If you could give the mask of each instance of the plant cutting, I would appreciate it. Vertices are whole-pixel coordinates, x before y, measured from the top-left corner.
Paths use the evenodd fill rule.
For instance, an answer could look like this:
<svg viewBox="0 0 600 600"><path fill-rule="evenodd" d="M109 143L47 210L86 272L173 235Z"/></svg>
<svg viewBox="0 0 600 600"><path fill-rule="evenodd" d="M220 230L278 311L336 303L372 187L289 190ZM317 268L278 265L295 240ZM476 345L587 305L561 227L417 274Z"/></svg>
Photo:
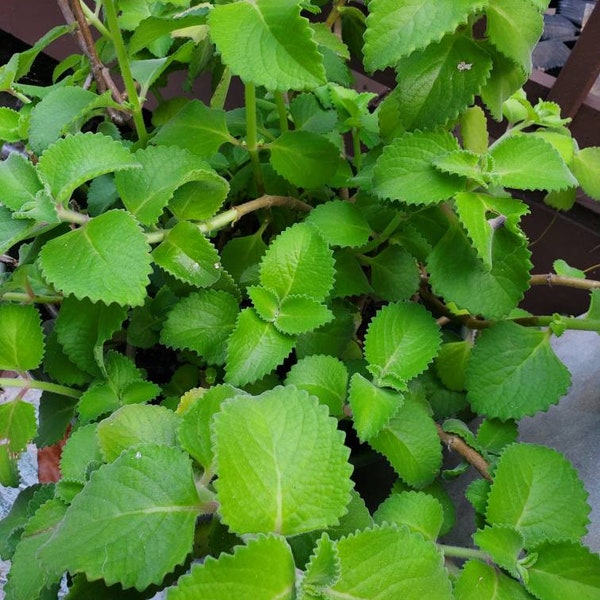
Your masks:
<svg viewBox="0 0 600 600"><path fill-rule="evenodd" d="M6 599L55 598L62 580L69 598L150 598L163 589L168 600L291 599L595 599L600 597L600 558L581 543L589 521L586 489L568 460L551 448L518 442L518 421L557 404L570 387L570 374L551 348L551 339L569 329L600 331L600 283L558 260L553 273L534 273L521 219L530 210L518 192L541 189L549 206L567 211L579 188L600 201L600 148L579 148L555 103L530 103L521 90L531 70L531 52L543 29L544 0L372 0L368 3L274 0L224 2L101 0L58 0L67 21L0 68L0 87L19 103L0 109L0 138L14 149L0 165L0 387L18 389L16 398L0 406L0 477L4 485L19 485L17 458L29 442L45 448L65 438L58 481L25 488L0 526L0 557L11 560ZM531 314L519 307L524 294L534 284L589 289L590 306L585 317ZM473 543L466 548L443 543L443 536L466 517L455 512L445 482L475 471L465 494L475 510ZM82 52L60 62L47 86L28 83L27 76L38 53L61 35L75 35ZM385 459L395 474L380 505L368 507L353 481L353 466ZM383 97L354 89L351 62L368 72L393 68L398 84ZM41 392L39 416L23 396L31 388ZM505 123L505 133L490 141L488 118ZM168 93L169 77L182 71L184 89ZM240 84L244 102L231 106L232 90ZM192 87L201 86L207 102L190 97ZM442 460L447 450L460 461L450 468Z"/></svg>

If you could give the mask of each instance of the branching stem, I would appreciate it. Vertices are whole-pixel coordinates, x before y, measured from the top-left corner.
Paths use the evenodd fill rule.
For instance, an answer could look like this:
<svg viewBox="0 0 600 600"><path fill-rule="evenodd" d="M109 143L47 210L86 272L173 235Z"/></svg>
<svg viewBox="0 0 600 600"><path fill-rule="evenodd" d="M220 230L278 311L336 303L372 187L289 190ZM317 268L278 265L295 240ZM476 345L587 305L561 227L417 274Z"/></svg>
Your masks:
<svg viewBox="0 0 600 600"><path fill-rule="evenodd" d="M532 275L530 279L530 285L537 285L562 286L588 290L600 288L600 281L594 280L581 279L572 277L567 277L550 273L548 274L540 274Z"/></svg>
<svg viewBox="0 0 600 600"><path fill-rule="evenodd" d="M246 146L249 153L253 170L255 181L260 194L264 192L264 185L261 168L257 142L257 118L256 95L255 85L252 83L245 83L245 90L246 130Z"/></svg>
<svg viewBox="0 0 600 600"><path fill-rule="evenodd" d="M280 126L281 131L285 132L289 130L287 110L285 98L283 92L275 92L274 95L277 108Z"/></svg>
<svg viewBox="0 0 600 600"><path fill-rule="evenodd" d="M437 544L437 546L443 553L447 557L470 559L476 559L481 560L487 563L492 562L490 557L487 553L477 549Z"/></svg>
<svg viewBox="0 0 600 600"><path fill-rule="evenodd" d="M445 432L441 426L436 423L438 435L443 443L451 450L455 451L459 454L470 464L487 480L491 482L492 478L489 472L489 466L485 459L475 450L468 445L459 436Z"/></svg>
<svg viewBox="0 0 600 600"><path fill-rule="evenodd" d="M37 389L50 392L64 396L77 399L81 396L82 392L78 390L49 382L19 378L0 378L0 388L5 387L13 387L26 389Z"/></svg>

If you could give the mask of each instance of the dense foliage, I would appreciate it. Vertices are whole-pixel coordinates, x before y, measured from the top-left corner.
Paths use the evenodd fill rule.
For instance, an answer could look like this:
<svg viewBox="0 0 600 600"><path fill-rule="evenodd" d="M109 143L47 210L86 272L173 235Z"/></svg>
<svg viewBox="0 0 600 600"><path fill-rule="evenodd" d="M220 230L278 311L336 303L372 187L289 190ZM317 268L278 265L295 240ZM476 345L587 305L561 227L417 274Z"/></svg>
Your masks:
<svg viewBox="0 0 600 600"><path fill-rule="evenodd" d="M530 73L530 54L542 31L545 0L371 0L366 6L314 0L263 0L203 3L187 0L97 0L95 5L59 0L68 22L0 68L0 89L17 98L20 106L0 108L0 139L15 149L0 165L0 369L16 372L0 379L0 386L22 388L19 396L0 406L0 478L5 485L18 485L17 457L31 440L43 448L69 435L60 460L60 481L26 488L0 526L0 555L13 561L5 591L7 600L52 599L66 571L69 598L148 598L168 586L167 599L490 599L591 600L600 598L600 559L580 543L588 524L587 494L572 465L553 449L517 442L517 420L555 405L570 386L570 373L553 352L550 339L570 328L600 330L600 285L559 261L554 274L532 275L528 240L519 223L528 206L507 190L545 190L548 204L564 210L573 204L577 187L600 200L600 149L579 149L554 103L531 104L520 90ZM584 319L528 314L518 306L530 285L551 282L590 289L590 310ZM479 472L465 494L477 513L473 548L440 544L457 519L444 482L474 468ZM386 500L370 512L352 482L353 465L383 456L399 476ZM74 33L83 51L59 63L50 85L34 85L26 79L35 58L54 38ZM354 89L350 61L369 72L393 68L398 83L385 97ZM490 144L486 120L504 118L507 131ZM39 420L22 392L42 389ZM448 469L443 462L444 444L458 452L462 462ZM234 87L243 89L244 105L228 108ZM177 71L183 91L164 92ZM198 90L207 103L186 97L184 90Z"/></svg>

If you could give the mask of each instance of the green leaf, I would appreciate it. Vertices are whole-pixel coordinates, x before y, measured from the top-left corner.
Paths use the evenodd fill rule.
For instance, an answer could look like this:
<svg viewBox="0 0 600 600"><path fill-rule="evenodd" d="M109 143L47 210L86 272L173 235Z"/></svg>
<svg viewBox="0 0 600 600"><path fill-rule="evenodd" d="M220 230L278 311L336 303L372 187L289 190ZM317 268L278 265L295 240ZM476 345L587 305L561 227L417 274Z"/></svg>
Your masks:
<svg viewBox="0 0 600 600"><path fill-rule="evenodd" d="M31 110L29 130L29 142L34 152L40 154L63 135L70 133L75 133L96 113L100 114L103 108L116 105L111 98L110 92L99 95L80 87L64 86L52 90Z"/></svg>
<svg viewBox="0 0 600 600"><path fill-rule="evenodd" d="M337 120L337 116L336 111L324 108L313 94L305 93L296 95L290 102L289 108L296 130L302 130L320 134L327 133L333 129Z"/></svg>
<svg viewBox="0 0 600 600"><path fill-rule="evenodd" d="M311 355L297 361L291 368L285 380L285 385L293 385L318 398L320 403L328 406L331 416L341 416L343 412L343 406L345 401L348 382L348 371L345 365L335 357L327 355Z"/></svg>
<svg viewBox="0 0 600 600"><path fill-rule="evenodd" d="M567 391L571 380L568 370L555 354L550 344L549 333L529 328L525 328L511 322L502 322L483 332L475 344L466 374L466 385L469 401L473 409L480 414L505 420L511 418L519 419L549 408L552 404L556 404Z"/></svg>
<svg viewBox="0 0 600 600"><path fill-rule="evenodd" d="M0 370L9 370L24 371L36 369L41 363L44 353L44 339L39 312L33 305L2 304L0 308L0 321L2 325L0 329Z"/></svg>
<svg viewBox="0 0 600 600"><path fill-rule="evenodd" d="M472 344L467 341L462 341L458 342L445 343L441 347L435 362L436 373L444 385L449 389L455 391L461 391L465 389L465 370L471 355Z"/></svg>
<svg viewBox="0 0 600 600"><path fill-rule="evenodd" d="M37 424L35 410L32 404L23 400L15 399L15 400L4 402L0 405L0 439L8 452L15 455L23 451L31 440L35 437L37 429Z"/></svg>
<svg viewBox="0 0 600 600"><path fill-rule="evenodd" d="M460 133L465 150L479 154L484 154L488 151L489 137L487 126L487 119L485 113L481 107L476 105L466 109L460 118Z"/></svg>
<svg viewBox="0 0 600 600"><path fill-rule="evenodd" d="M402 302L388 305L379 310L369 325L364 342L364 352L368 365L368 369L374 377L374 384L381 386L388 386L401 390L405 387L406 382L422 372L437 354L440 344L440 331L435 321L425 308L418 304Z"/></svg>
<svg viewBox="0 0 600 600"><path fill-rule="evenodd" d="M518 433L518 427L516 422L511 420L503 421L488 418L483 420L477 431L477 442L486 452L494 454L500 454L504 447L517 441Z"/></svg>
<svg viewBox="0 0 600 600"><path fill-rule="evenodd" d="M2 189L2 204L13 211L17 211L21 209L24 204L35 201L36 195L43 187L37 175L36 169L30 161L17 152L9 153L8 159L0 162L0 185ZM4 235L0 239L4 240Z"/></svg>
<svg viewBox="0 0 600 600"><path fill-rule="evenodd" d="M596 200L600 200L600 186L598 174L600 173L600 147L587 147L576 152L572 162L569 165L577 179L581 187L587 195Z"/></svg>
<svg viewBox="0 0 600 600"><path fill-rule="evenodd" d="M271 153L270 161L275 171L280 175L295 185L304 188L316 188L328 184L336 172L339 160L339 152L335 145L325 137L308 131L286 131L269 145Z"/></svg>
<svg viewBox="0 0 600 600"><path fill-rule="evenodd" d="M295 342L294 338L281 333L271 323L261 320L253 309L247 308L240 312L234 329L228 341L225 380L233 385L242 385L256 381L270 372L283 362L293 349Z"/></svg>
<svg viewBox="0 0 600 600"><path fill-rule="evenodd" d="M453 120L468 106L473 103L475 97L488 79L492 66L492 61L484 50L476 43L467 37L451 35L444 38L441 42L433 44L402 59L396 65L398 83L386 101L386 105L388 120L394 114L394 127L406 130L430 129Z"/></svg>
<svg viewBox="0 0 600 600"><path fill-rule="evenodd" d="M236 298L227 292L214 290L204 290L199 292L195 292L178 302L169 313L166 321L161 332L161 343L173 348L193 350L212 364L224 364L226 355L226 343L234 329L239 310Z"/></svg>
<svg viewBox="0 0 600 600"><path fill-rule="evenodd" d="M101 376L104 369L104 343L111 339L114 333L119 330L126 317L126 309L113 305L107 305L101 302L93 303L86 299L78 300L70 295L64 299L56 321L55 330L58 340L69 359L80 369L95 376Z"/></svg>
<svg viewBox="0 0 600 600"><path fill-rule="evenodd" d="M366 69L370 71L395 66L399 60L417 50L425 48L433 42L439 41L445 34L453 32L459 25L466 22L471 14L486 6L488 0L460 0L452 2L437 2L433 0L419 0L398 3L394 0L373 0L369 5L369 14L366 21L367 29L365 33L364 60Z"/></svg>
<svg viewBox="0 0 600 600"><path fill-rule="evenodd" d="M223 554L216 560L212 557L207 557L203 564L193 566L190 573L180 578L176 586L168 591L168 600L194 600L198 598L209 598L213 600L230 600L234 598L246 598L254 600L292 600L295 596L295 582L296 576L294 562L291 550L285 539L280 536L270 535L256 537L243 546L236 546L232 554ZM261 573L260 577L256 577L257 572Z"/></svg>
<svg viewBox="0 0 600 600"><path fill-rule="evenodd" d="M345 249L339 249L334 252L335 266L335 278L334 287L331 294L332 298L341 298L349 296L359 296L364 294L368 294L372 290L365 273L357 256L351 250Z"/></svg>
<svg viewBox="0 0 600 600"><path fill-rule="evenodd" d="M112 462L124 451L145 444L155 444L163 446L177 446L177 440L176 435L180 419L173 411L161 406L137 404L123 406L97 425L97 434L101 449L106 462Z"/></svg>
<svg viewBox="0 0 600 600"><path fill-rule="evenodd" d="M540 10L529 0L489 0L489 5L487 9L487 35L492 44L506 57L518 64L523 70L529 72L531 68L531 54L534 47L541 36L543 29L543 18Z"/></svg>
<svg viewBox="0 0 600 600"><path fill-rule="evenodd" d="M432 164L436 157L459 149L458 142L449 132L442 131L432 132L422 132L406 133L385 147L375 166L373 173L373 190L376 195L385 199L400 200L409 204L432 204L449 198L464 187L464 181L461 177L440 172Z"/></svg>
<svg viewBox="0 0 600 600"><path fill-rule="evenodd" d="M153 261L166 271L178 279L199 288L210 286L221 277L221 267L218 253L212 244L199 230L195 225L186 221L179 221L168 233L165 239L153 250L152 255Z"/></svg>
<svg viewBox="0 0 600 600"><path fill-rule="evenodd" d="M361 210L355 204L340 200L333 200L317 206L309 214L305 221L316 227L327 243L332 246L344 246L355 247L365 245L371 236L371 229Z"/></svg>
<svg viewBox="0 0 600 600"><path fill-rule="evenodd" d="M91 480L73 500L60 524L50 539L40 550L38 555L42 562L50 568L84 573L89 580L103 578L108 586L118 582L125 588L132 587L142 590L151 584L161 582L164 576L182 562L192 549L195 523L201 508L193 479L191 463L188 457L175 448L149 445L126 451L112 463L100 467L92 476Z"/></svg>
<svg viewBox="0 0 600 600"><path fill-rule="evenodd" d="M21 136L19 132L19 121L20 117L19 112L7 107L0 107L0 139L4 142L15 142L20 140Z"/></svg>
<svg viewBox="0 0 600 600"><path fill-rule="evenodd" d="M38 416L39 422L38 431L34 441L35 445L41 448L53 445L62 440L75 414L75 408L79 399L73 398L68 398L64 396L50 392L45 391L41 393Z"/></svg>
<svg viewBox="0 0 600 600"><path fill-rule="evenodd" d="M347 461L349 452L343 442L343 434L337 430L337 421L328 416L328 410L306 392L290 386L275 388L255 398L239 396L228 402L214 418L213 427L218 479L215 484L223 522L235 533L272 532L291 535L336 525L345 511L352 485L350 478L351 468ZM327 494L320 493L326 485Z"/></svg>
<svg viewBox="0 0 600 600"><path fill-rule="evenodd" d="M40 157L38 165L38 172L42 180L47 183L52 194L58 202L63 203L67 201L75 189L86 182L103 174L124 169L139 168L139 164L124 145L103 134L83 133L78 133L59 140L50 146Z"/></svg>
<svg viewBox="0 0 600 600"><path fill-rule="evenodd" d="M494 524L476 532L473 536L474 542L484 551L488 553L496 564L506 570L514 577L518 579L520 577L519 566L519 561L520 555L523 549L523 536L514 528L509 526Z"/></svg>
<svg viewBox="0 0 600 600"><path fill-rule="evenodd" d="M418 289L420 281L420 275L416 259L402 247L398 245L390 245L376 256L368 261L371 272L371 284L374 292L381 298L393 302L410 299Z"/></svg>
<svg viewBox="0 0 600 600"><path fill-rule="evenodd" d="M399 525L405 525L411 531L422 534L426 540L435 541L440 533L443 524L444 516L442 505L435 497L423 492L410 491L399 493L393 493L378 507L373 516L376 524L393 523Z"/></svg>
<svg viewBox="0 0 600 600"><path fill-rule="evenodd" d="M517 189L530 190L538 189L552 191L560 190L577 185L577 181L571 173L558 152L547 142L539 137L531 136L524 134L516 134L506 138L490 149L490 155L494 160L494 174L500 178L501 185ZM523 162L523 156L527 156L528 160Z"/></svg>
<svg viewBox="0 0 600 600"><path fill-rule="evenodd" d="M475 560L471 560L466 563L456 581L454 590L455 600L534 600L518 582L491 566Z"/></svg>
<svg viewBox="0 0 600 600"><path fill-rule="evenodd" d="M341 567L335 543L330 538L327 533L323 533L317 542L314 552L307 563L303 579L301 584L303 592L310 597L311 593L318 597L321 595L321 591L325 588L335 584L340 576Z"/></svg>
<svg viewBox="0 0 600 600"><path fill-rule="evenodd" d="M258 0L254 3L240 2L215 6L209 15L210 34L224 62L234 74L240 76L243 81L263 86L270 90L301 90L314 88L326 83L322 56L318 52L308 21L300 15L300 7L295 0Z"/></svg>
<svg viewBox="0 0 600 600"><path fill-rule="evenodd" d="M140 227L131 215L122 210L112 210L90 220L79 228L47 242L41 250L39 259L43 274L56 288L67 294L72 294L80 299L88 298L93 302L101 301L107 304L113 303L133 306L143 304L151 270L150 248Z"/></svg>
<svg viewBox="0 0 600 600"><path fill-rule="evenodd" d="M553 262L553 269L557 275L562 276L581 279L585 279L587 274L583 271L574 267L570 266L567 262L562 259L558 259Z"/></svg>
<svg viewBox="0 0 600 600"><path fill-rule="evenodd" d="M564 211L569 210L574 206L577 198L577 187L570 187L565 190L551 191L546 194L543 199L544 203L553 208Z"/></svg>
<svg viewBox="0 0 600 600"><path fill-rule="evenodd" d="M238 284L244 286L254 283L258 283L258 265L267 248L262 238L262 231L258 230L255 234L247 236L239 237L230 239L223 248L221 252L221 262L226 271L231 274Z"/></svg>
<svg viewBox="0 0 600 600"><path fill-rule="evenodd" d="M168 210L180 220L201 220L208 219L216 213L223 203L229 191L229 186L228 182L211 169L198 169L195 176L196 180L185 184L174 191L173 197L169 203Z"/></svg>
<svg viewBox="0 0 600 600"><path fill-rule="evenodd" d="M444 565L442 554L433 543L424 539L421 535L393 525L384 525L358 532L340 540L336 544L341 566L341 574L336 583L323 592L326 598L332 598L394 600L401 598L405 600L450 600L452 596L450 581Z"/></svg>
<svg viewBox="0 0 600 600"><path fill-rule="evenodd" d="M83 485L88 481L90 474L90 464L99 465L104 461L102 455L98 438L96 434L97 428L97 424L87 424L79 427L70 434L62 450L60 461L60 468L62 479L74 482L78 482Z"/></svg>
<svg viewBox="0 0 600 600"><path fill-rule="evenodd" d="M533 565L527 569L527 575L526 586L532 594L545 600L594 600L600 593L600 557L578 543L561 542L552 544L544 544L534 550L538 558Z"/></svg>
<svg viewBox="0 0 600 600"><path fill-rule="evenodd" d="M329 322L333 319L333 314L327 307L316 300L305 296L295 295L287 295L281 302L278 307L277 314L273 322L277 330L285 334L294 335L305 333L316 329Z"/></svg>
<svg viewBox="0 0 600 600"><path fill-rule="evenodd" d="M394 469L406 483L414 487L421 488L432 482L441 467L442 461L442 449L435 424L423 404L409 396L405 396L404 404L400 407L378 435L368 441L373 448L384 455Z"/></svg>
<svg viewBox="0 0 600 600"><path fill-rule="evenodd" d="M402 405L404 401L403 395L395 391L379 387L366 379L359 373L355 373L351 379L349 394L349 402L352 409L354 427L361 441L366 441L378 434Z"/></svg>
<svg viewBox="0 0 600 600"><path fill-rule="evenodd" d="M589 507L586 501L588 495L574 468L561 454L554 450L546 447L527 444L513 444L505 449L498 462L492 486L488 496L486 516L488 523L513 526L523 537L525 547L529 549L540 543L548 541L578 541L586 532L588 520Z"/></svg>
<svg viewBox="0 0 600 600"><path fill-rule="evenodd" d="M316 229L306 223L299 223L287 229L272 242L265 253L260 268L260 281L263 286L273 291L282 299L289 295L304 295L319 301L324 300L332 288L335 274L333 254Z"/></svg>
<svg viewBox="0 0 600 600"><path fill-rule="evenodd" d="M489 196L472 192L459 192L454 199L457 212L461 222L465 228L467 234L473 243L473 247L479 257L486 267L491 269L493 265L493 259L492 255L494 230L487 218L489 207L487 201Z"/></svg>

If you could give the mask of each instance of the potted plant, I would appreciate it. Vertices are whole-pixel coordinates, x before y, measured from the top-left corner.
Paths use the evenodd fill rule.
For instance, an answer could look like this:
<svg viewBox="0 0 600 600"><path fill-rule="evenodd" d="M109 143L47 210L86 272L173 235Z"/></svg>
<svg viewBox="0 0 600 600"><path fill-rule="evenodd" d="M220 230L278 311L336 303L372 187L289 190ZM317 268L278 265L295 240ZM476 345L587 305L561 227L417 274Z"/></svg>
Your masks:
<svg viewBox="0 0 600 600"><path fill-rule="evenodd" d="M528 207L509 190L544 190L548 204L567 210L578 186L599 200L600 149L579 149L555 103L531 104L519 90L526 80L547 1L465 0L460 2L373 0L364 6L335 2L270 0L204 3L179 0L152 2L59 0L68 22L0 68L0 87L20 101L20 108L0 108L0 138L16 149L0 165L0 243L3 271L0 293L0 368L16 374L0 378L0 386L42 391L38 425L33 407L19 396L0 407L0 473L4 484L18 485L16 458L30 441L49 446L70 431L60 459L60 480L26 488L1 524L1 557L13 561L5 590L7 599L53 598L65 572L69 598L148 598L165 589L169 600L251 598L593 599L600 595L600 558L580 543L588 522L586 492L571 464L551 448L517 442L517 421L556 404L569 388L570 374L551 349L550 338L569 329L600 330L599 284L559 262L554 274L532 275L527 236L519 224ZM589 288L591 305L585 318L529 314L518 307L525 291L536 283ZM440 542L457 519L444 482L474 468L479 476L466 488L478 526L470 548ZM52 39L72 32L83 52L60 63L49 86L27 84L25 78L36 56ZM396 474L382 485L388 498L370 511L352 481L353 468L383 456ZM398 84L384 99L352 88L351 60L368 71L395 68ZM203 76L209 101L163 95L172 72L183 70L187 87ZM243 106L224 109L234 80L243 82ZM507 121L506 132L490 143L486 115ZM445 445L462 459L452 470L442 464Z"/></svg>

